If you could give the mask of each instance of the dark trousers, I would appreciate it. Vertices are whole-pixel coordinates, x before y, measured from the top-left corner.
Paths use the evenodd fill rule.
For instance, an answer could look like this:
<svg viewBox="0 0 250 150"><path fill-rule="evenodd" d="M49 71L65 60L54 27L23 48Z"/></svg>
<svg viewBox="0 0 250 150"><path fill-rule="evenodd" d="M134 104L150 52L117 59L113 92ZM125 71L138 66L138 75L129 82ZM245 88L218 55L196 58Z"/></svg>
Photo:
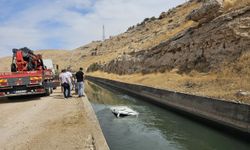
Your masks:
<svg viewBox="0 0 250 150"><path fill-rule="evenodd" d="M70 95L70 85L67 83L63 83L62 85L64 89L64 93L63 91L64 95L64 98L68 98Z"/></svg>

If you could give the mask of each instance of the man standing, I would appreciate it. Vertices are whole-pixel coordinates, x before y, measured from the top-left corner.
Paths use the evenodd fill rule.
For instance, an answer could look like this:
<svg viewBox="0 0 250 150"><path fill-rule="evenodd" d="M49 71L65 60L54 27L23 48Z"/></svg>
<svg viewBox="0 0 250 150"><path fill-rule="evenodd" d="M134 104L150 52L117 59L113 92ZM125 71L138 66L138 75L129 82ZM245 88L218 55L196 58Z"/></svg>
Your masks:
<svg viewBox="0 0 250 150"><path fill-rule="evenodd" d="M69 81L69 85L70 89L69 93L69 97L72 97L71 92L71 91L73 88L73 83L74 83L73 79L73 75L72 75L70 67L69 67L66 72L67 75L70 80Z"/></svg>
<svg viewBox="0 0 250 150"><path fill-rule="evenodd" d="M78 97L81 97L85 95L83 93L84 89L84 77L83 68L80 68L78 72L76 74L77 83L78 91Z"/></svg>
<svg viewBox="0 0 250 150"><path fill-rule="evenodd" d="M70 96L70 85L69 84L71 79L69 78L68 74L67 74L65 69L63 69L62 72L59 77L60 79L61 84L64 90L63 89L64 97L65 98L71 97Z"/></svg>

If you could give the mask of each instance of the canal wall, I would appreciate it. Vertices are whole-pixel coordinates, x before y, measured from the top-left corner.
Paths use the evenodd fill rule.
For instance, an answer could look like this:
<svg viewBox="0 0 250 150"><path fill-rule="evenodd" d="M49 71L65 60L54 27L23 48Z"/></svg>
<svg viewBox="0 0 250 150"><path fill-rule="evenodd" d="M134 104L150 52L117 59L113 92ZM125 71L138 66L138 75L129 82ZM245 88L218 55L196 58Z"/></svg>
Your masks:
<svg viewBox="0 0 250 150"><path fill-rule="evenodd" d="M104 136L98 120L92 107L87 97L85 96L86 97L82 98L84 107L83 109L85 112L84 116L85 115L88 121L88 124L90 124L91 128L89 129L92 134L88 137L91 142L94 146L94 148L92 149L99 150L110 150L108 145Z"/></svg>
<svg viewBox="0 0 250 150"><path fill-rule="evenodd" d="M90 82L98 83L113 87L124 91L134 95L139 96L148 101L162 106L167 107L190 117L204 121L216 127L220 127L219 129L227 130L234 134L235 133L241 136L242 135L250 137L250 105L221 100L212 98L204 97L193 95L172 91L165 90L141 85L132 84L111 80L97 77L87 76L87 80L92 81Z"/></svg>

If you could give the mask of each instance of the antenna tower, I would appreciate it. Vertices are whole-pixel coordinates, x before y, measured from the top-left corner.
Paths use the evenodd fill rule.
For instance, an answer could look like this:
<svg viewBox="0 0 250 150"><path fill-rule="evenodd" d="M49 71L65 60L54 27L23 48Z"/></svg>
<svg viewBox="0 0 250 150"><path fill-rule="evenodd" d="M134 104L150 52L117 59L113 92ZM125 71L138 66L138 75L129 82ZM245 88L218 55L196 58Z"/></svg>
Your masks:
<svg viewBox="0 0 250 150"><path fill-rule="evenodd" d="M104 42L105 38L105 28L104 24L102 28L103 30L103 37L102 37Z"/></svg>

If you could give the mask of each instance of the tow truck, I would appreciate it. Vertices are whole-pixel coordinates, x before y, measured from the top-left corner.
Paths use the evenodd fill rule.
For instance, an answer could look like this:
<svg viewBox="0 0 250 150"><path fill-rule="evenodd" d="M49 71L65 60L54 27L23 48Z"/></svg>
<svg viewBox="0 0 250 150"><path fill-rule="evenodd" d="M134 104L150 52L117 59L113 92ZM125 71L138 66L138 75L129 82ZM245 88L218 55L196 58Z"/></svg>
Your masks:
<svg viewBox="0 0 250 150"><path fill-rule="evenodd" d="M17 49L13 49L13 54L11 66L11 72L4 72L0 73L0 97L9 97L27 95L34 95L38 94L46 96L49 96L53 91L54 86L55 88L54 81L54 75L51 69L47 69L45 65L43 63L42 55L38 54L37 55L31 50L25 47L23 48Z"/></svg>

